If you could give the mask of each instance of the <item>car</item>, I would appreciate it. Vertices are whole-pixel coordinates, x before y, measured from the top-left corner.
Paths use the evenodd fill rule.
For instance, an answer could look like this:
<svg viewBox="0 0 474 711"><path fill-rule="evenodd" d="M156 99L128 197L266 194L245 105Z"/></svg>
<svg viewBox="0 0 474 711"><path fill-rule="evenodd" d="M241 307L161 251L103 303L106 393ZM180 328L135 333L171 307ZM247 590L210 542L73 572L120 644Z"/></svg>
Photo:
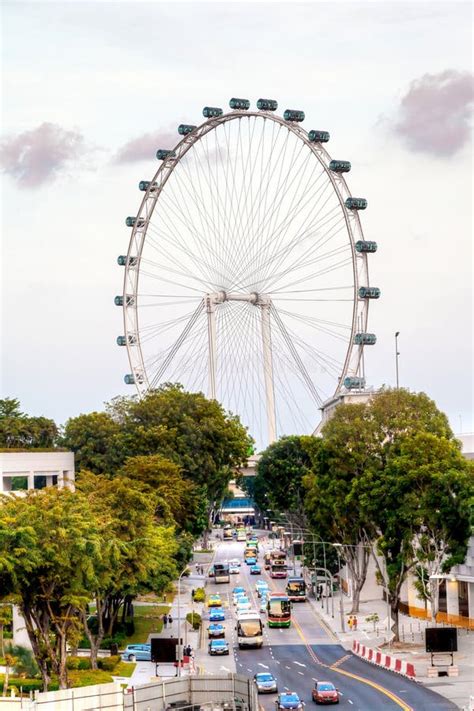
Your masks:
<svg viewBox="0 0 474 711"><path fill-rule="evenodd" d="M122 654L122 659L126 661L132 661L130 662L141 661L151 661L151 644L131 644L127 645L127 646Z"/></svg>
<svg viewBox="0 0 474 711"><path fill-rule="evenodd" d="M215 640L211 640L209 644L209 655L229 655L229 645L227 641L220 639Z"/></svg>
<svg viewBox="0 0 474 711"><path fill-rule="evenodd" d="M257 561L255 557L247 557L245 560L245 561L248 566L252 566L256 565Z"/></svg>
<svg viewBox="0 0 474 711"><path fill-rule="evenodd" d="M254 681L256 685L258 693L278 693L277 680L271 673L267 672L259 672L254 675Z"/></svg>
<svg viewBox="0 0 474 711"><path fill-rule="evenodd" d="M261 613L265 613L267 609L267 597L262 597L260 603L260 611Z"/></svg>
<svg viewBox="0 0 474 711"><path fill-rule="evenodd" d="M213 594L208 597L207 604L209 608L212 607L218 607L222 606L222 602L221 598L219 594Z"/></svg>
<svg viewBox="0 0 474 711"><path fill-rule="evenodd" d="M324 681L316 681L313 689L312 690L312 698L315 703L327 704L332 703L336 704L339 703L339 693L338 691L332 682Z"/></svg>
<svg viewBox="0 0 474 711"><path fill-rule="evenodd" d="M231 564L229 566L229 573L232 574L238 574L240 573L240 569L238 566Z"/></svg>
<svg viewBox="0 0 474 711"><path fill-rule="evenodd" d="M245 593L245 588L240 586L238 586L233 588L232 592L234 596L239 593Z"/></svg>
<svg viewBox="0 0 474 711"><path fill-rule="evenodd" d="M241 564L240 560L236 558L237 559L233 559L229 560L229 565L232 565L240 568Z"/></svg>
<svg viewBox="0 0 474 711"><path fill-rule="evenodd" d="M264 593L268 591L269 587L267 582L263 580L258 580L255 585L255 588L258 596L261 597Z"/></svg>
<svg viewBox="0 0 474 711"><path fill-rule="evenodd" d="M303 701L301 701L297 693L288 691L286 692L280 693L275 703L277 711L285 709L296 709L300 710L304 708L305 704Z"/></svg>
<svg viewBox="0 0 474 711"><path fill-rule="evenodd" d="M223 610L221 609L214 609L210 611L209 616L209 621L212 622L217 622L224 621L225 619L225 614Z"/></svg>
<svg viewBox="0 0 474 711"><path fill-rule="evenodd" d="M237 606L238 602L244 599L248 599L247 596L248 595L244 592L242 593L237 593L233 598L233 604Z"/></svg>
<svg viewBox="0 0 474 711"><path fill-rule="evenodd" d="M261 573L261 569L260 565L256 564L255 564L250 567L250 574L253 575L260 575Z"/></svg>
<svg viewBox="0 0 474 711"><path fill-rule="evenodd" d="M208 626L208 637L211 638L220 638L225 637L225 629L223 625L219 623L213 623Z"/></svg>
<svg viewBox="0 0 474 711"><path fill-rule="evenodd" d="M236 613L238 614L242 612L245 612L252 609L252 603L247 599L243 599L238 602L238 603L236 607Z"/></svg>

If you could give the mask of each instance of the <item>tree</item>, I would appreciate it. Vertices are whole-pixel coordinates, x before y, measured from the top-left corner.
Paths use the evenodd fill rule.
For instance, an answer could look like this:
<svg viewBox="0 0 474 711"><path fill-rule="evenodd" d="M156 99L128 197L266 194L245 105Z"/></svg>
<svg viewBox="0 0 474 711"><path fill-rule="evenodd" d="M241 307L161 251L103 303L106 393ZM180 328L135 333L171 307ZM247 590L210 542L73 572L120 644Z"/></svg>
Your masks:
<svg viewBox="0 0 474 711"><path fill-rule="evenodd" d="M32 448L50 448L56 445L58 434L58 430L53 420L43 417L29 417L20 411L20 402L16 399L6 398L0 401L0 447L9 449L13 448L17 449Z"/></svg>
<svg viewBox="0 0 474 711"><path fill-rule="evenodd" d="M179 465L184 478L195 483L207 503L205 527L207 531L231 479L235 476L235 469L246 461L248 451L252 444L252 440L238 418L225 412L217 401L205 398L203 394L186 392L180 385L166 384L139 399L118 398L109 405L108 412L121 428L122 449L130 455L142 455L159 454Z"/></svg>
<svg viewBox="0 0 474 711"><path fill-rule="evenodd" d="M156 498L156 509L155 514L158 520L165 523L177 525L180 530L195 531L199 493L197 487L190 481L184 478L179 465L160 455L155 455L129 457L119 472L119 474L139 483L142 490L153 494Z"/></svg>
<svg viewBox="0 0 474 711"><path fill-rule="evenodd" d="M60 688L67 688L66 654L68 638L80 625L80 611L86 607L95 582L97 560L101 560L103 545L99 532L99 524L84 497L67 489L48 488L41 491L32 491L23 496L2 497L0 508L0 590L17 597L36 660L41 673L45 691L53 673L57 674Z"/></svg>
<svg viewBox="0 0 474 711"><path fill-rule="evenodd" d="M12 620L12 605L7 603L3 604L0 603L0 656L4 656L5 652L4 639L4 630L5 626L11 624Z"/></svg>
<svg viewBox="0 0 474 711"><path fill-rule="evenodd" d="M332 417L324 427L322 439L313 438L307 449L311 456L312 472L304 477L303 484L306 492L305 509L313 531L324 539L341 545L342 556L348 567L354 584L351 614L359 613L360 594L366 579L370 553L370 542L373 538L375 531L370 519L356 503L348 504L354 481L364 473L366 467L370 465L375 436L373 429L367 421L365 405L351 405L340 405Z"/></svg>
<svg viewBox="0 0 474 711"><path fill-rule="evenodd" d="M91 664L93 669L97 668L97 656L100 645L105 635L112 636L121 608L126 609L137 594L152 591L160 593L177 574L175 559L178 549L174 526L159 526L154 519L157 495L149 489L143 490L140 483L124 476L111 479L88 472L82 472L77 481L77 489L86 499L94 517L99 521L99 530L103 546L101 558L97 560L96 573L90 597L95 599L97 630L93 627L84 607L80 613L85 632L91 645Z"/></svg>
<svg viewBox="0 0 474 711"><path fill-rule="evenodd" d="M268 446L258 462L254 486L254 490L258 499L257 503L262 508L270 508L276 511L291 513L301 516L304 511L304 494L302 486L303 477L310 471L311 459L304 444L308 437L292 435L283 437Z"/></svg>
<svg viewBox="0 0 474 711"><path fill-rule="evenodd" d="M88 414L84 414L69 419L66 423L61 441L62 445L75 453L76 466L77 470L88 470L98 474L112 472L124 462L126 456L125 451L121 449L120 426L109 414L101 412L93 412Z"/></svg>
<svg viewBox="0 0 474 711"><path fill-rule="evenodd" d="M439 541L443 535L439 505L430 497L436 482L449 493L448 473L441 463L431 458L430 447L448 457L455 471L461 472L464 465L446 417L424 393L417 394L401 390L385 390L378 394L365 406L366 410L361 422L361 436L366 438L370 456L363 471L354 475L350 493L347 498L348 505L360 507L361 512L375 527L378 551L384 558L384 566L374 557L387 592L391 610L395 639L398 640L398 615L401 588L409 572L416 564L413 543L421 535L430 505L435 519L435 540ZM464 523L457 533L450 518L451 546L457 550L457 556L465 554ZM445 496L446 506L451 494ZM457 514L465 516L459 508Z"/></svg>

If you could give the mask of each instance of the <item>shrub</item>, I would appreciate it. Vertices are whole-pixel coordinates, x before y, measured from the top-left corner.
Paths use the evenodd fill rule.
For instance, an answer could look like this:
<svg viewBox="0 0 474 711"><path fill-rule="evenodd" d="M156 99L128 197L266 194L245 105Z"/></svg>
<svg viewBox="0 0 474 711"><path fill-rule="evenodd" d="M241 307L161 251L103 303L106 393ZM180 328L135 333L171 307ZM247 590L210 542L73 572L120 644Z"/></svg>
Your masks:
<svg viewBox="0 0 474 711"><path fill-rule="evenodd" d="M39 670L33 654L31 650L25 647L18 645L8 645L5 650L15 657L14 672L18 677L23 676L32 678L39 674Z"/></svg>
<svg viewBox="0 0 474 711"><path fill-rule="evenodd" d="M80 659L79 657L71 656L67 658L66 664L66 668L69 670L75 670L79 669L79 665Z"/></svg>
<svg viewBox="0 0 474 711"><path fill-rule="evenodd" d="M91 662L89 657L85 657L69 656L66 662L67 670L87 670L91 669Z"/></svg>
<svg viewBox="0 0 474 711"><path fill-rule="evenodd" d="M114 655L112 656L98 659L98 665L99 669L101 669L105 671L112 672L121 660L120 655Z"/></svg>
<svg viewBox="0 0 474 711"><path fill-rule="evenodd" d="M198 630L200 627L202 622L202 618L201 617L198 613L194 612L195 613L189 613L186 615L186 619L192 626L194 630Z"/></svg>
<svg viewBox="0 0 474 711"><path fill-rule="evenodd" d="M206 598L206 596L204 588L198 588L195 590L194 597L194 601L197 602L204 602Z"/></svg>

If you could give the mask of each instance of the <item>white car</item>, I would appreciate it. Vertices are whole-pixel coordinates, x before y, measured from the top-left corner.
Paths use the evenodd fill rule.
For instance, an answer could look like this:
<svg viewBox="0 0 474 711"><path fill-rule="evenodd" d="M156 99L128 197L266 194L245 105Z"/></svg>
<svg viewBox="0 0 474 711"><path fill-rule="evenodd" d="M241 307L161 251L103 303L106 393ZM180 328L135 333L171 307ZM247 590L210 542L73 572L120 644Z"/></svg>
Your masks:
<svg viewBox="0 0 474 711"><path fill-rule="evenodd" d="M247 600L248 598L246 593L236 593L238 594L234 595L233 602L234 605L237 605L243 598L243 600Z"/></svg>
<svg viewBox="0 0 474 711"><path fill-rule="evenodd" d="M265 613L267 609L267 597L263 596L260 601L260 611L261 613Z"/></svg>
<svg viewBox="0 0 474 711"><path fill-rule="evenodd" d="M240 573L240 569L239 566L238 566L231 564L229 566L229 573L232 574L238 574Z"/></svg>
<svg viewBox="0 0 474 711"><path fill-rule="evenodd" d="M235 566L240 568L241 564L240 560L238 559L233 559L229 560L229 565Z"/></svg>
<svg viewBox="0 0 474 711"><path fill-rule="evenodd" d="M243 599L239 601L237 605L236 612L238 614L242 612L246 612L252 609L252 605L250 601L247 599Z"/></svg>

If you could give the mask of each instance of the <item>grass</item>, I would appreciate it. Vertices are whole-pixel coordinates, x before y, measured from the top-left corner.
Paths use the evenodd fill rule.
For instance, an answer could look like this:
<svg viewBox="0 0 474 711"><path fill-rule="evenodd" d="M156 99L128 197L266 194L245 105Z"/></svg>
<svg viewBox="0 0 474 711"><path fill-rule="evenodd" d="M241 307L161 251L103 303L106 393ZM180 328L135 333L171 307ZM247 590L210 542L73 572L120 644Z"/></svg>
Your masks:
<svg viewBox="0 0 474 711"><path fill-rule="evenodd" d="M127 677L127 678L131 677L136 667L136 663L121 661L117 665L112 672L113 676Z"/></svg>
<svg viewBox="0 0 474 711"><path fill-rule="evenodd" d="M146 643L148 638L149 634L161 632L163 625L162 618L164 613L169 613L169 605L140 605L134 604L134 619L135 632L124 640L124 645L138 643Z"/></svg>
<svg viewBox="0 0 474 711"><path fill-rule="evenodd" d="M112 673L101 670L94 671L90 670L86 670L82 671L78 670L72 670L68 672L69 679L73 687L82 687L92 685L113 682Z"/></svg>

